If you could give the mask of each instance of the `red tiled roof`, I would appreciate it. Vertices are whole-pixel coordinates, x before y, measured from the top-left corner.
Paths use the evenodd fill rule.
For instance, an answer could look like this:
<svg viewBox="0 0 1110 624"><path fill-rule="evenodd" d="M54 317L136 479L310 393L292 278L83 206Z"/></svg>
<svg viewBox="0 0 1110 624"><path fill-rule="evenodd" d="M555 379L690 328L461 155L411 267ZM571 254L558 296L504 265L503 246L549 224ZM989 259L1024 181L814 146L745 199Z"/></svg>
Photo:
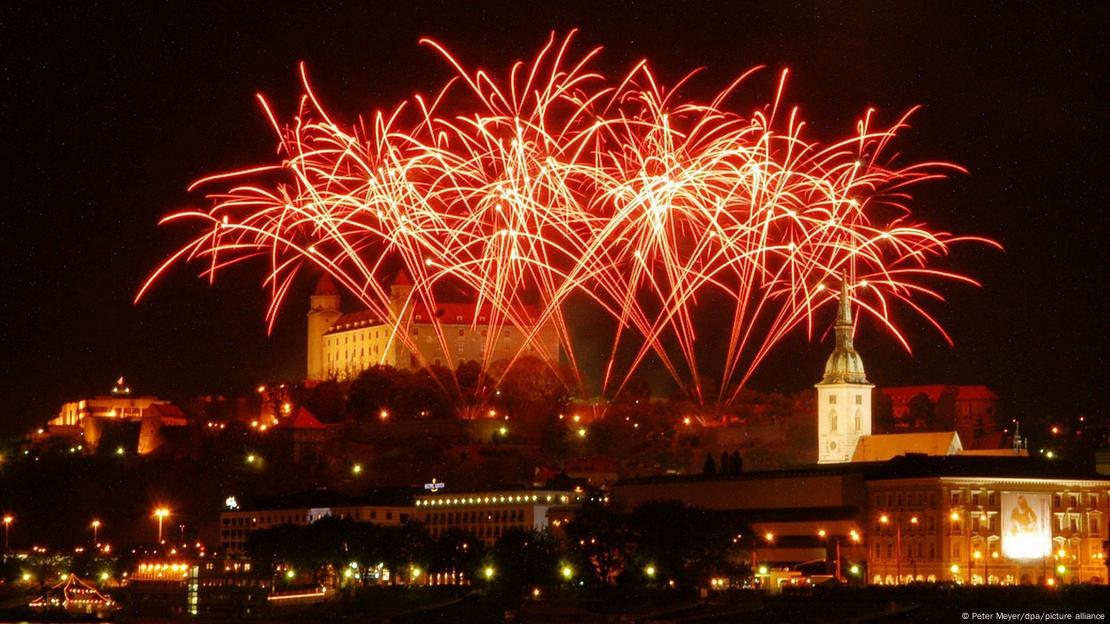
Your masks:
<svg viewBox="0 0 1110 624"><path fill-rule="evenodd" d="M308 410L301 406L291 419L285 421L278 425L278 428L296 429L303 430L326 430L327 426L320 421Z"/></svg>
<svg viewBox="0 0 1110 624"><path fill-rule="evenodd" d="M484 325L489 322L491 306L484 306L479 310L475 303L439 303L434 315L425 304L417 304L412 316L412 325L421 326L430 325L435 318L442 325ZM366 326L385 325L384 321L368 310L342 314L332 325L326 333L334 333ZM535 322L539 315L538 307L526 305L516 309L512 317L505 318L506 324L511 325L518 323L527 324Z"/></svg>
<svg viewBox="0 0 1110 624"><path fill-rule="evenodd" d="M360 310L362 311L344 313L332 324L327 333L350 330L356 327L343 327L347 325L363 326L368 325L378 325L385 324L374 314L368 310Z"/></svg>
<svg viewBox="0 0 1110 624"><path fill-rule="evenodd" d="M315 295L338 296L339 292L334 282L331 278L329 274L325 273L321 275L313 294Z"/></svg>
<svg viewBox="0 0 1110 624"><path fill-rule="evenodd" d="M391 285L394 286L412 286L413 284L406 270L402 267L398 272L393 281Z"/></svg>

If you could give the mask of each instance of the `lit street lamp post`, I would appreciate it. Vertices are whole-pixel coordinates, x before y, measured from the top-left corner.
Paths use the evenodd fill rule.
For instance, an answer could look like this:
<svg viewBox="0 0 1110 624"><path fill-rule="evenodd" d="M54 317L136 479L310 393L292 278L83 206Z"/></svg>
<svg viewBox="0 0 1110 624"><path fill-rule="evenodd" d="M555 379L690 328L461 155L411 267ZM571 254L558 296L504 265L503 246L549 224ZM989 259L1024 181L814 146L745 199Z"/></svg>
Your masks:
<svg viewBox="0 0 1110 624"><path fill-rule="evenodd" d="M965 523L966 527L966 550L968 554L967 559L968 573L967 580L969 586L972 582L972 568L971 539L970 512L968 513ZM957 509L950 512L950 519L954 526L962 519Z"/></svg>
<svg viewBox="0 0 1110 624"><path fill-rule="evenodd" d="M94 536L94 546L99 545L98 534L99 529L101 525L101 521L99 519L95 519L91 521L91 526L93 530Z"/></svg>
<svg viewBox="0 0 1110 624"><path fill-rule="evenodd" d="M9 515L5 515L2 520L4 525L4 553L7 554L9 550L9 534L10 526L14 520L13 516Z"/></svg>
<svg viewBox="0 0 1110 624"><path fill-rule="evenodd" d="M154 514L158 522L158 542L162 543L163 522L164 518L168 516L170 512L168 508L162 507L155 509Z"/></svg>

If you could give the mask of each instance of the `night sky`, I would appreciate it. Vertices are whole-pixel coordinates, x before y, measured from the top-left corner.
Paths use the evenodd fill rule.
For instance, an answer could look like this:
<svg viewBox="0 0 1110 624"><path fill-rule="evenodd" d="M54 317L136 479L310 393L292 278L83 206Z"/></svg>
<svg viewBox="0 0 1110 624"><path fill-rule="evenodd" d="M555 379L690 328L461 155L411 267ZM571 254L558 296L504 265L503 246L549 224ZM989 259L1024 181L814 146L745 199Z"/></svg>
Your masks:
<svg viewBox="0 0 1110 624"><path fill-rule="evenodd" d="M261 90L287 115L300 91L296 62L307 60L316 89L333 113L344 119L442 84L450 69L417 39L433 36L470 63L497 70L534 55L550 31L580 27L580 46L604 45L601 67L614 75L646 56L665 81L702 65L707 68L690 93L708 95L751 65L769 65L741 102L769 100L774 76L785 65L793 71L786 101L800 104L813 138L840 139L870 105L888 122L912 105L924 105L897 144L908 158L945 159L965 165L971 174L917 189L915 214L940 229L996 237L1006 251L965 247L945 263L982 279L983 289L948 284L949 306L933 308L956 342L952 349L919 322L907 323L916 350L911 356L865 325L856 341L874 383L986 383L1003 395L1009 416L1087 414L1107 418L1107 201L1107 90L1106 4L860 3L813 6L782 3L537 3L488 4L417 2L346 4L302 3L58 4L8 2L0 10L4 272L0 339L5 400L0 433L14 433L52 417L62 401L109 388L117 375L126 375L136 390L171 397L246 390L261 380L303 375L304 314L310 284L302 284L270 337L263 321L266 301L257 267L231 271L210 288L193 270L177 269L138 307L130 301L146 275L190 230L155 227L160 215L203 202L184 189L204 173L272 159L275 138L252 96ZM756 388L798 390L816 382L830 343L786 342L752 383Z"/></svg>

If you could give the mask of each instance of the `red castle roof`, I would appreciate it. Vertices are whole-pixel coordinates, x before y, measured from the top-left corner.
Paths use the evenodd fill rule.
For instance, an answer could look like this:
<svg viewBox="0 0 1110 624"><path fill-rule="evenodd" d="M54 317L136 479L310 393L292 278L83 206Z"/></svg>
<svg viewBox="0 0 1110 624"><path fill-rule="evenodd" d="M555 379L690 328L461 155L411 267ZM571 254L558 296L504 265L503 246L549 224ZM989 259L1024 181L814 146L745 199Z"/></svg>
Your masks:
<svg viewBox="0 0 1110 624"><path fill-rule="evenodd" d="M321 275L313 294L315 295L332 296L338 296L339 292L334 282L329 274L325 273Z"/></svg>

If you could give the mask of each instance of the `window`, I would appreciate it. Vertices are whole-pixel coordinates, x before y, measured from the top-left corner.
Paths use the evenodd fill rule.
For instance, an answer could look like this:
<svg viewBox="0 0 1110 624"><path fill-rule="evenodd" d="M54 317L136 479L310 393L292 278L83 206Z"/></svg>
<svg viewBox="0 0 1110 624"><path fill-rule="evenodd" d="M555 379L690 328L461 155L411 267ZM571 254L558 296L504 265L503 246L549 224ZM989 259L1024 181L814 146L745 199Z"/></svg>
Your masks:
<svg viewBox="0 0 1110 624"><path fill-rule="evenodd" d="M975 506L979 506L980 504L980 493L978 492L973 492L971 498L971 504Z"/></svg>
<svg viewBox="0 0 1110 624"><path fill-rule="evenodd" d="M1062 498L1061 494L1053 494L1053 507L1058 508L1062 506Z"/></svg>
<svg viewBox="0 0 1110 624"><path fill-rule="evenodd" d="M834 432L837 431L837 416L835 412L830 414L830 430Z"/></svg>
<svg viewBox="0 0 1110 624"><path fill-rule="evenodd" d="M1089 500L1088 504L1092 507L1097 507L1099 503L1098 502L1098 494L1089 494Z"/></svg>
<svg viewBox="0 0 1110 624"><path fill-rule="evenodd" d="M957 490L952 490L950 493L950 503L953 505L958 505L960 502L960 492Z"/></svg>
<svg viewBox="0 0 1110 624"><path fill-rule="evenodd" d="M854 420L854 427L856 432L860 432L862 427L862 419L860 414L857 410Z"/></svg>
<svg viewBox="0 0 1110 624"><path fill-rule="evenodd" d="M835 405L836 403L836 398L838 398L834 395L829 395L829 399L828 403L831 405Z"/></svg>
<svg viewBox="0 0 1110 624"><path fill-rule="evenodd" d="M857 394L856 396L855 394L855 404L858 405L862 405L863 403L863 398L861 394Z"/></svg>
<svg viewBox="0 0 1110 624"><path fill-rule="evenodd" d="M988 506L993 507L997 506L997 493L993 491L988 493Z"/></svg>
<svg viewBox="0 0 1110 624"><path fill-rule="evenodd" d="M1069 494L1069 506L1074 508L1079 506L1079 498L1078 494Z"/></svg>

